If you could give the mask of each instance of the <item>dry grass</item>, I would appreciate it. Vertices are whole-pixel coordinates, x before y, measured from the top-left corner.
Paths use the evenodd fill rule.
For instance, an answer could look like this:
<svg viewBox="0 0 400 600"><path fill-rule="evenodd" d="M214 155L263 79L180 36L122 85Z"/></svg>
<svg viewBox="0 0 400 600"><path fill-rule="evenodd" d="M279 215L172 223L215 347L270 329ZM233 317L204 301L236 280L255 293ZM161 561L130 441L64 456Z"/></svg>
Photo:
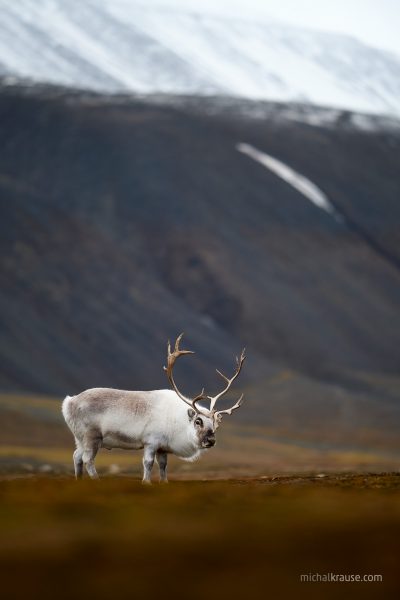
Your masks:
<svg viewBox="0 0 400 600"><path fill-rule="evenodd" d="M241 426L227 422L218 432L218 443L216 447L204 455L200 461L193 464L185 463L172 457L170 473L176 478L193 479L219 479L229 477L241 477L290 472L349 471L389 471L398 469L400 458L399 451L394 447L381 447L375 443L360 446L348 444L336 445L316 441L315 437L295 437L287 432L265 427ZM72 464L73 438L62 418L60 399L34 395L2 394L0 396L0 416L3 426L0 432L0 472L36 472L44 465L50 465L61 474L71 472ZM100 471L107 472L111 465L118 465L119 470L139 479L141 468L141 452L109 452L104 450L99 453L96 463Z"/></svg>
<svg viewBox="0 0 400 600"><path fill-rule="evenodd" d="M241 439L232 434L225 432L219 445L207 453L198 462L188 463L180 460L173 456L169 457L169 466L170 476L174 479L223 479L229 477L246 477L251 473L259 476L271 474L302 472L365 471L384 471L392 469L395 463L390 455L364 451L344 450L320 450L302 447L294 443L280 443L269 439L255 438ZM12 473L39 472L45 466L57 473L72 473L72 455L73 447L72 442L70 448L60 447L18 446L14 444L0 445L0 463L3 474ZM141 478L142 466L142 451L112 451L100 450L96 460L96 465L100 473L106 474L113 468L136 479Z"/></svg>

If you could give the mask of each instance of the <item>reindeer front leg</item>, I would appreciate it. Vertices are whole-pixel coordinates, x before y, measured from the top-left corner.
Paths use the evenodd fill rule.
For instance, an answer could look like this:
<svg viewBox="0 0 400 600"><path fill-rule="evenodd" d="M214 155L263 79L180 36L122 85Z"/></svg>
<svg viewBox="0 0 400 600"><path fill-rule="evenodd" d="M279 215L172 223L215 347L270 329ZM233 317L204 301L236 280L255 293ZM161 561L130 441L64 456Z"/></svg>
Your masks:
<svg viewBox="0 0 400 600"><path fill-rule="evenodd" d="M158 449L156 457L159 466L160 478L160 483L168 483L167 474L167 457L168 457L167 453L159 450Z"/></svg>
<svg viewBox="0 0 400 600"><path fill-rule="evenodd" d="M151 484L151 472L154 462L156 452L153 446L145 446L144 450L143 459L143 475L142 484Z"/></svg>

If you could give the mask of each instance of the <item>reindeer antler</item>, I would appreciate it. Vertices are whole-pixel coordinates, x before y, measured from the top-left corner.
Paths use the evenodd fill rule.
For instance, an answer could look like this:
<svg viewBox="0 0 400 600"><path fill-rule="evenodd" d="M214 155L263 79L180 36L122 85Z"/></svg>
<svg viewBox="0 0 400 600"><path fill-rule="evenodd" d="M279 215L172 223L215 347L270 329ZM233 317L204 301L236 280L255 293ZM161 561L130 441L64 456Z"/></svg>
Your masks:
<svg viewBox="0 0 400 600"><path fill-rule="evenodd" d="M168 341L167 367L163 366L168 378L174 390L181 399L198 413L208 416L207 414L202 412L196 405L197 402L203 399L207 399L207 397L204 393L204 387L201 392L201 393L191 400L185 397L178 389L173 376L173 369L176 361L180 356L188 354L194 354L194 352L189 350L182 350L178 347L183 336L183 332L176 338L174 350L172 353L170 341Z"/></svg>
<svg viewBox="0 0 400 600"><path fill-rule="evenodd" d="M246 358L245 353L245 349L243 349L241 353L240 358L236 356L236 365L237 363L236 369L234 375L230 378L227 377L216 368L216 372L224 379L227 384L225 388L219 393L213 397L209 396L208 397L210 401L210 410L214 410L214 407L216 403L221 397L227 393L235 379L237 378L241 371L245 358Z"/></svg>
<svg viewBox="0 0 400 600"><path fill-rule="evenodd" d="M235 404L231 408L219 411L216 411L214 408L218 400L224 395L228 392L232 384L239 375L246 357L245 354L245 347L241 353L240 357L236 356L236 369L234 374L230 379L217 369L216 368L216 372L223 378L227 385L225 387L222 391L213 397L207 396L210 401L210 410L213 414L215 422L216 428L218 427L221 421L223 414L227 414L231 415L233 411L241 406L244 395L243 393Z"/></svg>
<svg viewBox="0 0 400 600"><path fill-rule="evenodd" d="M221 397L227 393L233 383L240 373L245 359L245 349L242 350L240 357L236 357L236 371L230 379L217 369L216 372L226 381L226 385L223 390L213 397L204 394L204 387L200 394L191 400L185 397L178 389L174 380L173 373L173 369L176 361L180 356L188 354L194 354L194 352L189 350L180 350L179 345L184 333L182 333L176 338L174 350L175 351L171 352L171 345L168 340L168 346L167 367L164 367L171 385L179 397L187 404L195 410L195 412L213 418L215 423L215 429L219 426L223 414L227 414L231 415L233 411L241 406L244 394L242 394L238 400L231 408L219 411L214 410L216 403ZM202 399L207 399L211 402L209 409L199 409L195 404Z"/></svg>

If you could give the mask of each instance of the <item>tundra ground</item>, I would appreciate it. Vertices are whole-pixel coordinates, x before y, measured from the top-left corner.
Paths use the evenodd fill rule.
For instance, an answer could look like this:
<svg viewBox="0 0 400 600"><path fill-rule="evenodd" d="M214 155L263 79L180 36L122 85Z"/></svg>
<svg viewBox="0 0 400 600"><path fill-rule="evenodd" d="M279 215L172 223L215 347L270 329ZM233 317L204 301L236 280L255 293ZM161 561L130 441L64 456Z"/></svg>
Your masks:
<svg viewBox="0 0 400 600"><path fill-rule="evenodd" d="M278 593L281 598L305 597L310 598L398 598L400 579L398 569L400 542L400 474L298 475L217 481L175 481L168 485L143 486L136 480L126 477L106 477L99 481L83 480L77 483L69 476L43 476L7 477L0 480L2 542L0 546L2 598L58 599L167 597L202 598L266 598ZM299 576L310 573L382 575L382 582L339 583L302 583Z"/></svg>
<svg viewBox="0 0 400 600"><path fill-rule="evenodd" d="M188 463L170 457L170 486L141 486L141 452L100 451L96 463L102 480L75 482L72 475L73 438L61 418L60 402L50 398L2 394L0 398L0 415L3 425L0 438L0 598L39 600L102 599L165 597L206 600L268 598L277 594L281 598L398 598L398 566L400 551L400 484L398 443L363 432L363 442L352 439L341 445L330 438L328 428L295 437L288 431L225 423L218 433L218 444L198 462ZM308 574L381 575L383 582L343 583L301 583L300 575Z"/></svg>

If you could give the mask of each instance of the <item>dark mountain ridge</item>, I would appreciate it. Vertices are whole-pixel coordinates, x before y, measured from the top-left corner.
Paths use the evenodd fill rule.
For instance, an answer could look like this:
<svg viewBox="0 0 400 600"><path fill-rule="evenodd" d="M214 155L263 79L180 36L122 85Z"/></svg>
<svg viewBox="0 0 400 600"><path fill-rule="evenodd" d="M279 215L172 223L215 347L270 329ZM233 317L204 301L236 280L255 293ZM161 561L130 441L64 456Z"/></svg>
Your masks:
<svg viewBox="0 0 400 600"><path fill-rule="evenodd" d="M241 386L248 391L248 404L242 415L251 422L278 423L289 429L330 422L343 432L349 421L366 429L398 426L400 419L398 388L399 362L400 238L400 132L372 117L373 128L356 128L357 116L343 112L317 126L289 116L290 106L214 99L101 96L38 86L34 88L6 87L0 93L1 146L0 151L1 245L1 389L63 394L103 385L130 389L164 387L165 341L185 329L187 345L198 353L178 368L181 386L194 392L203 385L220 385L211 375L214 367L230 371L234 354L246 344L249 356ZM269 171L236 150L238 142L246 142L290 165L318 185L346 218L340 223Z"/></svg>

